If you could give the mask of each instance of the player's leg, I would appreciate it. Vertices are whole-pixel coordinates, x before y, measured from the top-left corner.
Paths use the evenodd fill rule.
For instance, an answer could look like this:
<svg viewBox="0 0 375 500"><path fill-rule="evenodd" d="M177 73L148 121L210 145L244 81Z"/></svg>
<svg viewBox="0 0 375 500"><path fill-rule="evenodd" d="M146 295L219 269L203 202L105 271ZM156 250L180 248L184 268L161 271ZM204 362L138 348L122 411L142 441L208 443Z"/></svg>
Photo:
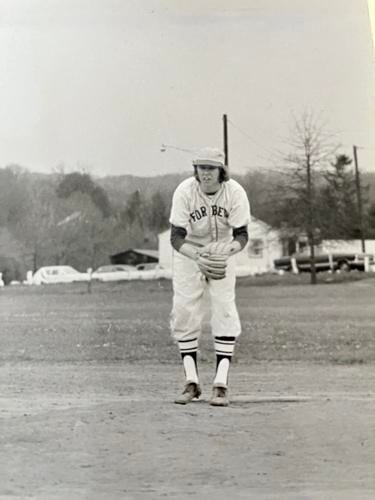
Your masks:
<svg viewBox="0 0 375 500"><path fill-rule="evenodd" d="M185 375L185 387L183 393L175 401L176 403L185 404L200 396L201 392L199 384L199 379L197 363L197 355L202 322L204 313L203 306L203 297L205 285L201 278L201 274L194 263L185 258L184 261L174 262L174 266L173 289L174 293L173 300L173 307L171 315L171 329L172 335L178 346L182 361Z"/></svg>
<svg viewBox="0 0 375 500"><path fill-rule="evenodd" d="M226 406L229 404L228 393L228 380L230 367L235 348L236 341L241 332L241 326L237 309L235 302L235 272L233 259L229 260L226 279L221 280L211 281L209 289L210 293L212 314L211 319L211 325L216 356L216 368L215 377L213 383L213 394L210 404L214 406Z"/></svg>

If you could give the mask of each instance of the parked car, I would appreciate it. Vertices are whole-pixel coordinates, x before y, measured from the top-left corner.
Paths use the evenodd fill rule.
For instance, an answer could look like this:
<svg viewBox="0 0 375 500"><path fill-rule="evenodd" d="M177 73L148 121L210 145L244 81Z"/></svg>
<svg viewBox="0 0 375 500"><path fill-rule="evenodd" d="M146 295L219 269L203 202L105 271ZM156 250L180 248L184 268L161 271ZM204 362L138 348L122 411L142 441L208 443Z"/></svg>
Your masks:
<svg viewBox="0 0 375 500"><path fill-rule="evenodd" d="M140 279L158 279L163 278L170 279L172 278L172 274L171 270L163 268L160 264L156 263L145 263L141 264L138 264L136 267L140 274Z"/></svg>
<svg viewBox="0 0 375 500"><path fill-rule="evenodd" d="M368 257L370 266L374 265L374 257L372 254L358 253L334 253L330 254L322 254L315 256L315 265L316 271L347 271L354 270L365 271L365 257ZM297 269L301 272L311 272L311 259L309 255L295 255ZM292 271L292 256L282 257L274 260L274 266L276 270Z"/></svg>
<svg viewBox="0 0 375 500"><path fill-rule="evenodd" d="M101 266L95 270L92 274L92 280L100 281L105 282L126 280L135 279L139 276L139 272L135 266L117 264L119 265L107 265Z"/></svg>
<svg viewBox="0 0 375 500"><path fill-rule="evenodd" d="M160 267L158 263L156 262L150 262L148 263L142 263L137 265L136 268L139 270L154 270Z"/></svg>
<svg viewBox="0 0 375 500"><path fill-rule="evenodd" d="M47 266L39 268L32 276L32 284L39 285L45 284L66 283L71 283L88 281L90 277L88 273L82 273L70 266L62 265L58 265L56 266Z"/></svg>

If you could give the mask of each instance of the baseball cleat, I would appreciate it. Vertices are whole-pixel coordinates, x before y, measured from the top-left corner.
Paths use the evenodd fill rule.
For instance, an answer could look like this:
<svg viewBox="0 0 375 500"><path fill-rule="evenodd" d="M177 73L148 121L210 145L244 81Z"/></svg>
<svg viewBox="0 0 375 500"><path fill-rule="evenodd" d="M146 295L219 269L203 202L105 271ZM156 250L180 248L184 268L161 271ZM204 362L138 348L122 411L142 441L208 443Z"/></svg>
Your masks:
<svg viewBox="0 0 375 500"><path fill-rule="evenodd" d="M194 399L198 399L201 394L201 389L199 385L195 383L191 382L187 383L182 394L180 396L175 399L175 403L178 404L186 404L190 402Z"/></svg>
<svg viewBox="0 0 375 500"><path fill-rule="evenodd" d="M228 389L224 387L214 387L213 390L212 397L209 403L210 405L215 406L227 407L229 404L228 393Z"/></svg>

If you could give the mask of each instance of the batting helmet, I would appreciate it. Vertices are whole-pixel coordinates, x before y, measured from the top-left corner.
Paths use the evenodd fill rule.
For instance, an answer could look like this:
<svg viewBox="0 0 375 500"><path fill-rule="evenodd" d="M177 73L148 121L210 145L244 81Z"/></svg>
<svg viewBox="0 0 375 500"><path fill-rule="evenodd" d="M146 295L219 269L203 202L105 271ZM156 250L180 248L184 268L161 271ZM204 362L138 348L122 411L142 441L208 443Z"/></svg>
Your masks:
<svg viewBox="0 0 375 500"><path fill-rule="evenodd" d="M225 163L224 153L220 150L216 148L205 148L198 151L193 161L194 171L194 175L198 181L197 168L199 166L207 166L218 167L220 170L219 182L224 182L229 180L229 174L228 169Z"/></svg>

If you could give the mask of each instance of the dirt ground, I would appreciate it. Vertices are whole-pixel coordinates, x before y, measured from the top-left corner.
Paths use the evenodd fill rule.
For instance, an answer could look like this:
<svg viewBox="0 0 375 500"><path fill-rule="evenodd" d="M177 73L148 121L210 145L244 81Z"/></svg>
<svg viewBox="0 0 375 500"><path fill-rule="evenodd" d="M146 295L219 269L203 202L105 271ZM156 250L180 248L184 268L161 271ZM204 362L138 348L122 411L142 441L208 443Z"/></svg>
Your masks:
<svg viewBox="0 0 375 500"><path fill-rule="evenodd" d="M203 335L200 347L199 365L203 392L202 399L185 407L173 404L173 399L182 389L183 375L179 356L167 330L172 295L170 283L132 283L94 287L90 295L85 286L3 288L0 295L0 500L159 500L163 499L184 500L264 499L277 500L358 500L375 498L375 309L374 305L375 279L354 282L322 284L314 287L301 283L289 284L279 281L269 286L259 278L238 286L238 302L243 330L230 374L231 404L229 408L213 408L208 405L213 377L214 357L210 335Z"/></svg>
<svg viewBox="0 0 375 500"><path fill-rule="evenodd" d="M1 392L0 407L1 435L0 462L0 499L117 499L134 500L171 498L176 499L366 499L375 498L375 366L327 366L296 363L260 363L250 366L234 366L231 375L231 407L214 409L208 405L212 375L210 366L205 365L201 371L204 392L201 401L185 406L173 405L173 398L180 390L182 379L179 366L147 364L95 363L40 363L4 364L0 367Z"/></svg>

